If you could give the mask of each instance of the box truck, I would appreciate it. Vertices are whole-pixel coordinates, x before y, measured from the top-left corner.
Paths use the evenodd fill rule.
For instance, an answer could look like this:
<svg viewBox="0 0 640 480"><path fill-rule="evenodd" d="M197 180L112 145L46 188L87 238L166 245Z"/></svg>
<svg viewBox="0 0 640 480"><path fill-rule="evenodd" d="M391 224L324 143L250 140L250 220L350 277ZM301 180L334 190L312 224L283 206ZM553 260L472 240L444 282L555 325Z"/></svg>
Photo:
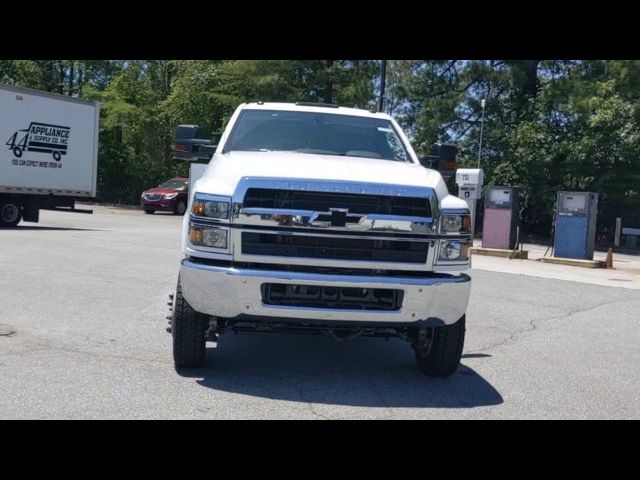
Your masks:
<svg viewBox="0 0 640 480"><path fill-rule="evenodd" d="M0 84L0 176L0 227L15 227L20 221L39 222L39 209L46 209L87 212L75 208L75 201L92 199L96 196L98 138L99 132L99 103L51 93Z"/></svg>

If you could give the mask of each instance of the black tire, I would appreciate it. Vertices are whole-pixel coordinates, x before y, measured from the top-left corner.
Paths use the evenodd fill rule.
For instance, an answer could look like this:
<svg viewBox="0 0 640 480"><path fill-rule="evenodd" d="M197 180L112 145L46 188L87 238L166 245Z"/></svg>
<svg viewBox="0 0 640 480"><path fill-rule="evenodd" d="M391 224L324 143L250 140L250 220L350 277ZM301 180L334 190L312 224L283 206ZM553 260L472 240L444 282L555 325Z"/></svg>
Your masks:
<svg viewBox="0 0 640 480"><path fill-rule="evenodd" d="M419 332L414 340L413 345L417 367L425 375L440 377L447 377L455 373L459 365L463 349L465 333L465 325L466 319L464 314L456 323L449 325L424 330L421 335Z"/></svg>
<svg viewBox="0 0 640 480"><path fill-rule="evenodd" d="M18 225L22 218L22 206L19 201L8 199L10 200L0 200L0 227L14 227Z"/></svg>
<svg viewBox="0 0 640 480"><path fill-rule="evenodd" d="M202 366L205 360L206 346L206 339L207 317L204 315L193 310L182 295L180 278L178 280L177 289L174 298L174 302L172 322L173 352L174 364L176 369L198 367Z"/></svg>
<svg viewBox="0 0 640 480"><path fill-rule="evenodd" d="M184 214L186 211L186 203L185 205L184 201L178 201L174 209L174 214L177 215L184 215Z"/></svg>
<svg viewBox="0 0 640 480"><path fill-rule="evenodd" d="M154 214L155 210L151 209L144 209L144 213L147 214Z"/></svg>

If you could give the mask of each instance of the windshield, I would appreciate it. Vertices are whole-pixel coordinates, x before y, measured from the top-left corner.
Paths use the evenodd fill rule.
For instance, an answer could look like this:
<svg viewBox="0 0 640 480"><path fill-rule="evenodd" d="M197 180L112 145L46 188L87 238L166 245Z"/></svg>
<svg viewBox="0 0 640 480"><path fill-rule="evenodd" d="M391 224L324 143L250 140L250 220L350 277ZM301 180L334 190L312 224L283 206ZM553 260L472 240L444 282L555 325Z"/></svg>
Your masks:
<svg viewBox="0 0 640 480"><path fill-rule="evenodd" d="M287 151L331 155L354 156L387 160L410 161L410 157L404 145L390 121L382 119L326 113L268 110L257 110L245 109L241 113L225 145L223 153L234 151Z"/></svg>
<svg viewBox="0 0 640 480"><path fill-rule="evenodd" d="M186 187L187 183L185 181L177 179L171 179L159 185L160 188L181 189L180 188Z"/></svg>

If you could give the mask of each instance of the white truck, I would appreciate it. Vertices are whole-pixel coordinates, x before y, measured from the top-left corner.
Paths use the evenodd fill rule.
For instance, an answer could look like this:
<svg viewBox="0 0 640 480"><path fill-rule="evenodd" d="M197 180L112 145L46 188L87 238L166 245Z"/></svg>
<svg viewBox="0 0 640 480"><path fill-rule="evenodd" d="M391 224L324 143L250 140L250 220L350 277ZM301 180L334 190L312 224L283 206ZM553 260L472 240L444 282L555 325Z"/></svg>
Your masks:
<svg viewBox="0 0 640 480"><path fill-rule="evenodd" d="M93 102L51 93L0 84L0 138L3 142L0 147L0 227L14 227L22 220L38 223L40 209L50 209L86 212L75 208L75 200L93 198L96 194L98 137L99 133L99 104Z"/></svg>
<svg viewBox="0 0 640 480"><path fill-rule="evenodd" d="M427 375L448 376L457 370L463 349L466 311L470 292L470 278L465 272L470 266L471 222L467 203L449 193L439 172L423 167L399 125L387 114L320 104L258 103L239 105L228 124L202 177L192 185L188 213L183 222L182 243L183 256L173 300L172 329L174 362L177 369L200 366L205 362L206 340L215 341L225 332L269 332L322 333L341 341L358 336L397 337L411 342L419 370Z"/></svg>

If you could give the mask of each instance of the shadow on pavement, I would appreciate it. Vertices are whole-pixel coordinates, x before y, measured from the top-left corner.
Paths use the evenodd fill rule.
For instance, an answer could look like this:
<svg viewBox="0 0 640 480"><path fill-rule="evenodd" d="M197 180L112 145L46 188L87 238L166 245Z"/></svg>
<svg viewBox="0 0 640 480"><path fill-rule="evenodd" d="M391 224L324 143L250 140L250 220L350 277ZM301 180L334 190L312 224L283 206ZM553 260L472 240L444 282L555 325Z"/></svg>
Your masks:
<svg viewBox="0 0 640 480"><path fill-rule="evenodd" d="M205 368L180 371L181 376L198 379L199 385L216 390L278 400L348 406L424 408L466 408L502 404L503 399L499 392L475 371L462 364L456 374L447 379L426 377L417 371L414 363L413 352L407 342L395 339L386 342L381 339L363 338L340 344L324 336L266 334L222 335L217 348L208 348Z"/></svg>
<svg viewBox="0 0 640 480"><path fill-rule="evenodd" d="M31 230L54 231L104 231L106 230L94 229L79 228L65 227L60 227L38 226L24 226L20 225L11 229L6 229L7 231L14 230L21 230L26 231Z"/></svg>

